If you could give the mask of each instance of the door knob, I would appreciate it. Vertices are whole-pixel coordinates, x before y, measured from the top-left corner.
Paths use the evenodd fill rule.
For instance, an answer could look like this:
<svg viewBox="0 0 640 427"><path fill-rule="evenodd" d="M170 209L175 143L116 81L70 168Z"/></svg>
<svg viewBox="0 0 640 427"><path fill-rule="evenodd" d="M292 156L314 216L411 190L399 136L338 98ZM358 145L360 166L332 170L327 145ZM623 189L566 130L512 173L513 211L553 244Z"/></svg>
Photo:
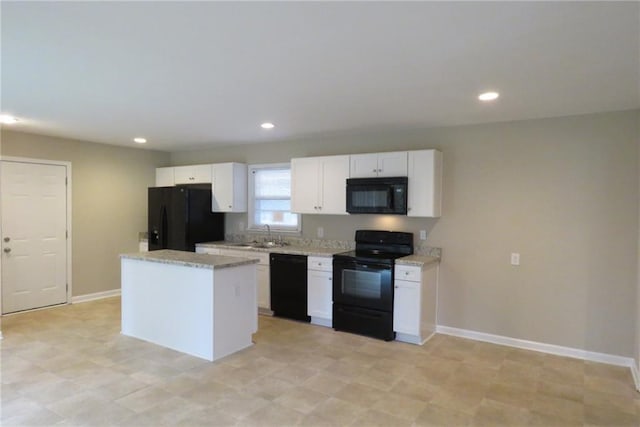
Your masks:
<svg viewBox="0 0 640 427"><path fill-rule="evenodd" d="M4 252L7 253L11 252L11 248L4 248Z"/></svg>
<svg viewBox="0 0 640 427"><path fill-rule="evenodd" d="M4 240L4 242L9 242L10 240L10 238L9 237L5 237Z"/></svg>

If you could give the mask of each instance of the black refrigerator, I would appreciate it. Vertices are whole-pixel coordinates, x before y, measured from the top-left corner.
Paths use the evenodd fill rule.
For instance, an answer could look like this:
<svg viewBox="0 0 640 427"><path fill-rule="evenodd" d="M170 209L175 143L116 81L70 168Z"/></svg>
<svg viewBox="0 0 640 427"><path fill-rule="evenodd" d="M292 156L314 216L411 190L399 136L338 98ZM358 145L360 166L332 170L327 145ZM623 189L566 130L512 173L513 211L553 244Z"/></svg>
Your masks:
<svg viewBox="0 0 640 427"><path fill-rule="evenodd" d="M212 213L212 196L210 187L200 188L185 186L177 186L175 187L152 187L148 189L148 234L149 250L172 249L186 251L195 251L195 244L200 242L224 240L224 213Z"/></svg>

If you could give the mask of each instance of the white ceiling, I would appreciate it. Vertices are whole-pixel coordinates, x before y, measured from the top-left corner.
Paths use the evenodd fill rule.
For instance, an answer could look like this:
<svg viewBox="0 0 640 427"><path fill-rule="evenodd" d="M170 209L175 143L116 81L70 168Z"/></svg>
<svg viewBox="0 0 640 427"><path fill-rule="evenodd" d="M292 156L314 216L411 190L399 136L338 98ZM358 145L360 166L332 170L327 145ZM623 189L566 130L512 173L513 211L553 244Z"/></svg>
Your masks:
<svg viewBox="0 0 640 427"><path fill-rule="evenodd" d="M495 2L98 2L0 2L2 47L1 110L24 119L13 129L127 146L135 135L149 138L145 148L173 151L199 147L280 140L334 133L429 127L547 117L640 108L640 3L636 2ZM502 96L492 105L481 104L475 96L488 89L498 90ZM273 121L277 127L267 132L258 126L263 121Z"/></svg>

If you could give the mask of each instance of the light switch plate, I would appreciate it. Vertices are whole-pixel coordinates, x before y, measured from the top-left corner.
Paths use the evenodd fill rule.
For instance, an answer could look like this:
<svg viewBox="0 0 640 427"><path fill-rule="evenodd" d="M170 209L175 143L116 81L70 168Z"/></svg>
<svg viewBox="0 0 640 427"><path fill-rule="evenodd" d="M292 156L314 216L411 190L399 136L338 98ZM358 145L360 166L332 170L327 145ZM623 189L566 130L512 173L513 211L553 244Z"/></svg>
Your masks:
<svg viewBox="0 0 640 427"><path fill-rule="evenodd" d="M511 265L516 266L520 265L520 254L518 253L511 253Z"/></svg>
<svg viewBox="0 0 640 427"><path fill-rule="evenodd" d="M426 235L426 230L420 230L419 233L420 240L426 240L427 234Z"/></svg>
<svg viewBox="0 0 640 427"><path fill-rule="evenodd" d="M323 227L318 227L317 230L317 237L319 238L323 238L324 236L324 231Z"/></svg>

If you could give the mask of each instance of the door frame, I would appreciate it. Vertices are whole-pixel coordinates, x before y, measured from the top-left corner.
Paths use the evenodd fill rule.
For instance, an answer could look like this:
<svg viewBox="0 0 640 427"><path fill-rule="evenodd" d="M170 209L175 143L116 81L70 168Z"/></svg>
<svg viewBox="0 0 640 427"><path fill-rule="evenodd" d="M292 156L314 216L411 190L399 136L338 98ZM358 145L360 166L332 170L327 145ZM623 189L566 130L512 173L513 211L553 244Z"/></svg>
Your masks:
<svg viewBox="0 0 640 427"><path fill-rule="evenodd" d="M26 163L47 165L62 166L66 167L66 227L67 231L66 246L67 255L66 266L67 289L66 296L66 304L70 304L72 300L72 211L72 163L67 161L60 161L45 159L41 159L7 156L0 156L0 168L2 162ZM0 302L1 304L2 286L0 275ZM2 236L2 230L0 226L0 236Z"/></svg>

